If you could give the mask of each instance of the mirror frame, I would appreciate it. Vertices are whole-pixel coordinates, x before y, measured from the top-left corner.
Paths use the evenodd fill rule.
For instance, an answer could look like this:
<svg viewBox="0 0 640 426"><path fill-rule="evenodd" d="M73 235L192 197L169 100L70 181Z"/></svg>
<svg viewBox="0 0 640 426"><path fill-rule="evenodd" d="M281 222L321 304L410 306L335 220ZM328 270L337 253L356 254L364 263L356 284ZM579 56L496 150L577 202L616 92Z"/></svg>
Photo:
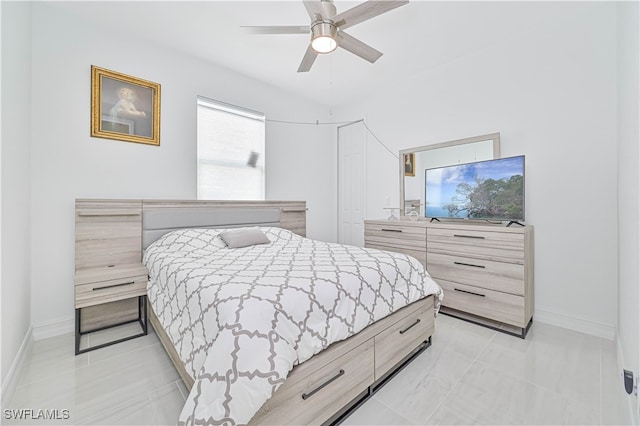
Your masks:
<svg viewBox="0 0 640 426"><path fill-rule="evenodd" d="M462 145L489 140L493 140L493 159L500 158L500 132L456 140L417 147L404 149L399 151L400 183L400 215L405 217L405 205L404 182L405 173L404 156L406 154L414 153L442 148L446 148L454 146Z"/></svg>

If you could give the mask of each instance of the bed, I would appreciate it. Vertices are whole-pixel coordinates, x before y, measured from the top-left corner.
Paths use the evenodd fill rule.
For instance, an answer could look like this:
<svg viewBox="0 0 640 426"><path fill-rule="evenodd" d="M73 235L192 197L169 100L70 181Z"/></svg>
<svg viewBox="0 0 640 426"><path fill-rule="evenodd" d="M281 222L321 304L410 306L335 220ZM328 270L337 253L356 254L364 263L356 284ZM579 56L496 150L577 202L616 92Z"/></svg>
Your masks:
<svg viewBox="0 0 640 426"><path fill-rule="evenodd" d="M190 392L179 419L180 424L316 424L333 422L359 401L372 393L406 361L428 346L434 329L434 313L442 292L417 260L400 254L316 241L304 237L304 209L298 206L287 209L256 205L239 207L184 204L143 203L143 261L149 271L148 293L150 321ZM268 242L230 249L223 239L226 231L242 228L267 238Z"/></svg>

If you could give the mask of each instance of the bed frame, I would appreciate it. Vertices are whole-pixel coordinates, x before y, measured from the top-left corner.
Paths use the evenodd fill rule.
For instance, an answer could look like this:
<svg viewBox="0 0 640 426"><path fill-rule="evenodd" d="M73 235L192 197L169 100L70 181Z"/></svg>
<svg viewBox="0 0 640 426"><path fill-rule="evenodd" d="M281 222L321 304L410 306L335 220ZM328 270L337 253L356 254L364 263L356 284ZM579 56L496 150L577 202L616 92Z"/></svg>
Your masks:
<svg viewBox="0 0 640 426"><path fill-rule="evenodd" d="M431 337L434 331L434 297L430 296L416 302L369 326L356 335L335 344L294 368L287 379L251 420L250 424L336 424L374 393L411 360L431 344ZM248 226L279 226L306 237L306 202L260 201L202 201L140 200L142 207L141 234L142 250L165 233L175 229L199 227L204 228L226 228ZM195 379L189 375L151 306L149 306L149 320L162 344L185 384L190 390ZM107 205L110 200L99 200Z"/></svg>

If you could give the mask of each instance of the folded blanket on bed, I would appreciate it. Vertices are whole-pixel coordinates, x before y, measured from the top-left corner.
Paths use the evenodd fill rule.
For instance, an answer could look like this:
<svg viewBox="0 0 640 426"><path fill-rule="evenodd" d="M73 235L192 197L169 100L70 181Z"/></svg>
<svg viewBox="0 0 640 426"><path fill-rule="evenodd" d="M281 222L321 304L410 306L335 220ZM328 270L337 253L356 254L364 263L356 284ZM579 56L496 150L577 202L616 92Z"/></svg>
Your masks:
<svg viewBox="0 0 640 426"><path fill-rule="evenodd" d="M271 243L229 249L218 234L226 230L194 229L174 231L163 236L147 248L143 257L150 276L148 290L149 300L187 370L196 379L179 418L181 424L246 424L284 381L291 369L335 342L345 339L410 303L432 294L442 295L441 289L429 276L420 262L408 255L316 241L302 237L280 228L261 228Z"/></svg>

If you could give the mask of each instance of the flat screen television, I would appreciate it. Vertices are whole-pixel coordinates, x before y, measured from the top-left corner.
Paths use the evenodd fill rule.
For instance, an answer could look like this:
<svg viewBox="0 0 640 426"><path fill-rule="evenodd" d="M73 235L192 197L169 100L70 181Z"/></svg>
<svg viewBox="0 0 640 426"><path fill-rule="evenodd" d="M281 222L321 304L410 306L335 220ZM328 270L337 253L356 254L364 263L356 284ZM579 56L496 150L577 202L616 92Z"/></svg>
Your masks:
<svg viewBox="0 0 640 426"><path fill-rule="evenodd" d="M473 219L517 222L524 221L524 182L525 156L516 156L429 169L425 170L425 217L438 219L442 218Z"/></svg>

